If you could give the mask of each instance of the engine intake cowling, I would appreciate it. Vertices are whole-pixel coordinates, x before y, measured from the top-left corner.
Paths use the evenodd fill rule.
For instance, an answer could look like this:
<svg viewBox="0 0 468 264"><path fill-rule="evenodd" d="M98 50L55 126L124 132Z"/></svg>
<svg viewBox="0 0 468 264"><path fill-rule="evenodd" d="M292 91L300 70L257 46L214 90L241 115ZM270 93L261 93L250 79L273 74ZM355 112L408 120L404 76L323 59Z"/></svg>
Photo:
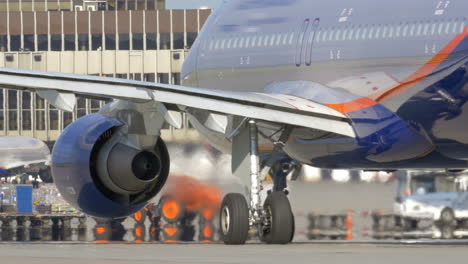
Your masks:
<svg viewBox="0 0 468 264"><path fill-rule="evenodd" d="M117 119L100 114L92 114L83 117L69 125L64 131L56 143L52 155L52 174L57 187L62 195L71 205L87 214L97 217L111 218L128 216L140 210L146 203L158 193L163 186L168 176L170 163L168 152L164 143L159 137L140 135L127 135L118 131L124 124ZM134 142L144 141L146 143L139 145ZM129 140L129 138L138 138L138 140Z"/></svg>

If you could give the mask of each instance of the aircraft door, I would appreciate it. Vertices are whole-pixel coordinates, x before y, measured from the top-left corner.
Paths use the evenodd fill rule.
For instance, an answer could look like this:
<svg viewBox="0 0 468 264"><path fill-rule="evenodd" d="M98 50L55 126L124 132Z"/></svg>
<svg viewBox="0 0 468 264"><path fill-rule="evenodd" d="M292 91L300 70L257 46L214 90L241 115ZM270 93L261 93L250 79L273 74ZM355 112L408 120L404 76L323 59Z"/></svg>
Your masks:
<svg viewBox="0 0 468 264"><path fill-rule="evenodd" d="M304 20L301 26L301 29L298 36L297 41L296 49L295 62L297 67L300 67L302 63L303 59L304 40L306 37L306 32L308 31L310 24L310 19L308 18Z"/></svg>
<svg viewBox="0 0 468 264"><path fill-rule="evenodd" d="M312 56L313 44L315 40L317 31L318 28L320 23L320 19L318 18L316 18L312 23L310 27L310 32L309 30L307 38L303 45L305 45L306 50L305 55L305 62L306 66L310 66L312 61Z"/></svg>
<svg viewBox="0 0 468 264"><path fill-rule="evenodd" d="M312 52L313 44L318 27L320 23L320 19L316 18L313 22L308 18L303 21L297 40L296 52L295 59L296 66L299 67L304 63L306 66L310 66L312 61Z"/></svg>

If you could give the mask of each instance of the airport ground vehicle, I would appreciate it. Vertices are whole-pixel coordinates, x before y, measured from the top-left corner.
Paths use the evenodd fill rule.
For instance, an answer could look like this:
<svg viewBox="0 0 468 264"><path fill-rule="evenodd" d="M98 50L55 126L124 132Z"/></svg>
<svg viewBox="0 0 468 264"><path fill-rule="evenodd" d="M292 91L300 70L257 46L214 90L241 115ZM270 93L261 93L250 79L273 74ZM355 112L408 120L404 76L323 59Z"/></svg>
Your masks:
<svg viewBox="0 0 468 264"><path fill-rule="evenodd" d="M458 173L452 173L448 177L447 173L435 172L412 172L399 174L398 181L397 195L395 201L393 214L384 214L376 212L373 214L374 220L374 236L381 237L425 237L449 239L456 237L464 237L468 235L468 176Z"/></svg>

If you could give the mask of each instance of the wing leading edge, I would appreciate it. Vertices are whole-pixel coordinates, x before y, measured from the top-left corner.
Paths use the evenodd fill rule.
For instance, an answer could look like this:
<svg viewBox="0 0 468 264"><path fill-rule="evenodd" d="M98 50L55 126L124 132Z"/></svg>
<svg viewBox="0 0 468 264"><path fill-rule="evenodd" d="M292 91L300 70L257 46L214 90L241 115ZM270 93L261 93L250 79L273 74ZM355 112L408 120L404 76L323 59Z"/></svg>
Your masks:
<svg viewBox="0 0 468 264"><path fill-rule="evenodd" d="M250 118L271 122L310 128L333 133L349 137L355 137L355 133L350 121L345 115L327 106L300 98L278 94L272 94L224 91L165 84L151 83L137 81L80 75L0 68L0 87L10 89L29 90L38 91L38 94L60 109L68 111L72 110L76 102L75 95L101 99L118 99L136 102L148 102L155 101L170 105L193 108L211 112Z"/></svg>

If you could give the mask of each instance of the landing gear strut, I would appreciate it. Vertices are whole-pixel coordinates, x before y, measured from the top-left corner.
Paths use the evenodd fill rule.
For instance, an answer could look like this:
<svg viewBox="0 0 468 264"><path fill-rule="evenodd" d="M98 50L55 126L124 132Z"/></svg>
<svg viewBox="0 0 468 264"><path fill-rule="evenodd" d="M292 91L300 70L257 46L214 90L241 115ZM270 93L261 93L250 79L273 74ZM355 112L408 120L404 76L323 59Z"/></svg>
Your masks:
<svg viewBox="0 0 468 264"><path fill-rule="evenodd" d="M267 160L264 170L260 174L260 162L258 152L258 134L256 122L253 120L248 121L248 133L243 134L248 136L250 175L250 183L249 204L242 194L234 193L227 194L224 199L221 206L220 216L221 238L225 244L243 244L246 242L250 228L256 230L259 236L262 241L271 244L285 244L292 241L294 234L294 218L289 201L286 194L286 182L285 178L287 173L278 173L273 177L274 181L274 188L268 195L262 206L260 192L262 188L261 174L267 174L272 164L272 160ZM289 136L292 128L286 128L280 137L279 144L275 144L275 148L273 152L279 152Z"/></svg>

